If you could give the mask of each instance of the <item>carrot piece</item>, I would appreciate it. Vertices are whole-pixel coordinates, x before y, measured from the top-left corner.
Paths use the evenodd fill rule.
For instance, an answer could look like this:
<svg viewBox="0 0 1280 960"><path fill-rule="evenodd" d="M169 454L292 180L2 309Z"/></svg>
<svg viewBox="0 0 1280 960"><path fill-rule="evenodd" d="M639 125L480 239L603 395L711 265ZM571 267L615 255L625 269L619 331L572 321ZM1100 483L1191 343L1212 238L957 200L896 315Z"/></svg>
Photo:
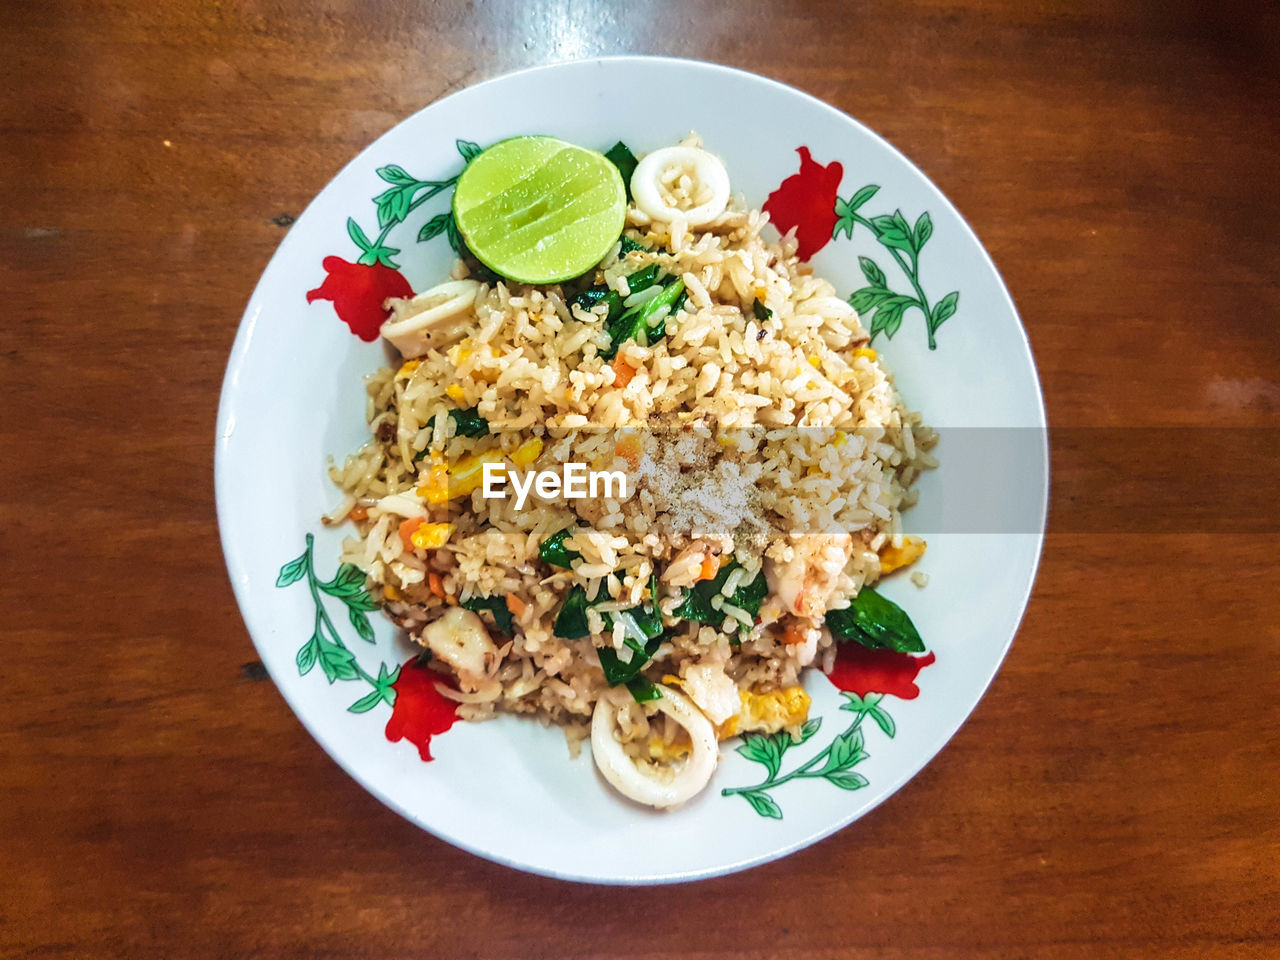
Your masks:
<svg viewBox="0 0 1280 960"><path fill-rule="evenodd" d="M707 554L703 560L698 579L700 581L709 580L714 579L718 572L719 566L719 558L711 554Z"/></svg>
<svg viewBox="0 0 1280 960"><path fill-rule="evenodd" d="M621 356L615 356L612 365L615 375L615 386L620 387L624 387L631 381L638 371L624 360Z"/></svg>
<svg viewBox="0 0 1280 960"><path fill-rule="evenodd" d="M641 461L643 450L641 438L634 434L627 434L616 441L615 448L616 455L627 462L634 468L638 467Z"/></svg>
<svg viewBox="0 0 1280 960"><path fill-rule="evenodd" d="M783 639L785 644L790 645L805 643L807 631L799 621L791 620L786 626Z"/></svg>
<svg viewBox="0 0 1280 960"><path fill-rule="evenodd" d="M411 538L424 521L420 518L412 518L403 521L399 527L399 534L404 544L405 549L410 551L414 549L414 545Z"/></svg>
<svg viewBox="0 0 1280 960"><path fill-rule="evenodd" d="M349 512L348 517L355 521L363 521L367 519L368 515L368 508L361 505L359 505L352 508Z"/></svg>
<svg viewBox="0 0 1280 960"><path fill-rule="evenodd" d="M443 599L445 596L441 575L434 571L428 573L428 585L431 592L435 596Z"/></svg>
<svg viewBox="0 0 1280 960"><path fill-rule="evenodd" d="M517 595L513 593L506 596L506 605L508 609L514 616L518 617L522 615L528 606Z"/></svg>

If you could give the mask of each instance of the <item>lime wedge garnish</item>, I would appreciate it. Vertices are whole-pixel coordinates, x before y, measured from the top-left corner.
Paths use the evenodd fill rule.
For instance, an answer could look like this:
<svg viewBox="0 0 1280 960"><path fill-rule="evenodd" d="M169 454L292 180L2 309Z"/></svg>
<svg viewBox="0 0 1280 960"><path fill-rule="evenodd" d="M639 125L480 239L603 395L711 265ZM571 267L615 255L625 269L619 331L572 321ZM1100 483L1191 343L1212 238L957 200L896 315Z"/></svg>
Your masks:
<svg viewBox="0 0 1280 960"><path fill-rule="evenodd" d="M549 137L516 137L499 142L476 156L459 177L453 196L453 218L468 247L483 264L503 277L529 284L553 283L580 276L601 261L621 234L626 216L626 191L617 167L600 153Z"/></svg>

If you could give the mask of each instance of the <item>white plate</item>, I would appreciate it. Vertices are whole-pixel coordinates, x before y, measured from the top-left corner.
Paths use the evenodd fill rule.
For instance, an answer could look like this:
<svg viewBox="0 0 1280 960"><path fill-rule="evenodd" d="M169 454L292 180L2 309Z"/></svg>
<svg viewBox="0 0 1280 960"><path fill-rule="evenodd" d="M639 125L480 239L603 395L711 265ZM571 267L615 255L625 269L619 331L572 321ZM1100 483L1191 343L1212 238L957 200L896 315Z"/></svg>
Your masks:
<svg viewBox="0 0 1280 960"><path fill-rule="evenodd" d="M855 120L807 95L759 76L704 63L658 58L613 58L547 66L490 80L434 103L381 136L330 182L293 226L267 267L245 311L227 368L217 426L216 491L223 546L238 602L263 662L293 710L333 758L380 800L437 836L491 860L551 876L609 883L659 883L727 873L786 855L854 821L898 789L942 747L973 709L998 668L1024 613L1041 548L1048 478L1043 406L1029 345L1007 291L979 241L945 197L903 156ZM347 653L329 651L330 683L319 665L302 676L297 659L316 626L316 605L306 577L277 588L282 568L315 535L314 568L319 579L333 576L342 532L323 529L318 518L339 499L325 468L366 441L362 378L387 361L383 346L354 337L329 300L305 298L325 280L325 257L356 261L361 252L347 218L370 240L380 232L373 196L396 186L396 164L412 179L444 180L459 172L467 141L485 145L513 135L543 133L603 149L621 138L639 153L673 142L693 129L725 160L735 188L756 206L799 170L801 146L819 166L791 184L816 203L809 236L836 231L811 261L845 296L869 285L858 256L874 261L892 292L913 296L917 291L885 242L895 235L887 218L899 209L917 241L925 211L933 230L917 256L916 280L933 308L958 290L957 310L939 328L931 351L923 312L908 306L892 339L875 337L909 405L943 430L939 468L923 479L920 508L905 515L908 529L925 524L931 547L920 567L932 580L924 591L897 577L883 591L907 607L937 661L919 672L915 688L894 683L875 711L840 710L854 704L816 670L807 680L820 730L781 757L780 778L834 745L836 777L800 777L753 794L754 802L721 790L760 784L769 770L725 744L711 787L677 812L656 813L625 802L598 777L587 752L572 761L559 731L510 717L483 724L460 723L431 741L432 762L423 762L411 742L386 739L392 708L378 694L380 665L389 673L411 654L386 618L373 613L375 642L361 640L340 597L323 601ZM448 209L447 189L389 228L385 244L409 284L418 291L444 277L453 256L444 236L417 241L423 225ZM879 186L844 232L834 213L869 184ZM985 496L992 513L975 517L972 500ZM374 271L342 269L366 281Z"/></svg>

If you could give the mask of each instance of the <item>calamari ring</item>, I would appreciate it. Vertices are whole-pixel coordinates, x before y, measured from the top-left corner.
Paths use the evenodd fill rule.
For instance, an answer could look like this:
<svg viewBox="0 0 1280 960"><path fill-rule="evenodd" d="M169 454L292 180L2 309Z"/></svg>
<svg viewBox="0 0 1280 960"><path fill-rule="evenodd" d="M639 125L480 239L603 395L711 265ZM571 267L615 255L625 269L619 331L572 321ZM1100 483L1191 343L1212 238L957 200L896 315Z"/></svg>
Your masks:
<svg viewBox="0 0 1280 960"><path fill-rule="evenodd" d="M666 686L660 686L662 696L655 704L659 710L686 729L692 742L692 750L684 765L670 777L656 778L634 762L614 736L617 720L617 709L606 694L598 700L592 718L591 741L594 762L607 781L621 793L636 802L660 808L673 807L688 800L706 787L714 771L718 757L717 739L711 722L683 693Z"/></svg>

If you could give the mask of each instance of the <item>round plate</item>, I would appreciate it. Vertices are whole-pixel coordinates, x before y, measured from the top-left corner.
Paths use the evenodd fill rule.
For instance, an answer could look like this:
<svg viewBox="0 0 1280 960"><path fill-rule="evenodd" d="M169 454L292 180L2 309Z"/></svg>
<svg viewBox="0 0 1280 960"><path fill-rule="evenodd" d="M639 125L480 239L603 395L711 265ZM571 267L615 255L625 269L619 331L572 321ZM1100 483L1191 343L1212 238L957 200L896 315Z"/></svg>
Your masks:
<svg viewBox="0 0 1280 960"><path fill-rule="evenodd" d="M727 873L783 856L846 826L887 798L926 764L969 716L1008 650L1029 596L1041 548L1048 483L1044 411L1034 362L1013 304L984 248L947 199L902 155L855 120L803 93L749 73L693 61L627 57L557 64L492 79L436 102L381 136L326 186L284 238L248 304L228 363L217 425L216 492L223 547L237 599L260 656L290 706L331 757L384 803L442 839L494 861L555 877L623 884L671 882ZM681 809L660 814L620 799L597 775L587 749L572 759L560 731L509 716L477 724L439 722L412 671L396 672L413 653L363 593L361 576L345 578L336 561L345 529L323 529L319 517L340 499L326 470L368 439L362 379L391 357L375 337L383 297L423 289L445 277L450 265L449 182L480 146L518 134L548 134L603 150L622 139L638 154L674 142L692 129L725 161L735 190L797 232L812 265L857 303L908 404L941 430L940 467L921 480L919 507L904 514L905 527L928 535L925 590L895 576L882 591L908 609L931 651L925 657L868 653L844 644L836 680L808 671L813 707L806 741L727 741L711 786Z"/></svg>

